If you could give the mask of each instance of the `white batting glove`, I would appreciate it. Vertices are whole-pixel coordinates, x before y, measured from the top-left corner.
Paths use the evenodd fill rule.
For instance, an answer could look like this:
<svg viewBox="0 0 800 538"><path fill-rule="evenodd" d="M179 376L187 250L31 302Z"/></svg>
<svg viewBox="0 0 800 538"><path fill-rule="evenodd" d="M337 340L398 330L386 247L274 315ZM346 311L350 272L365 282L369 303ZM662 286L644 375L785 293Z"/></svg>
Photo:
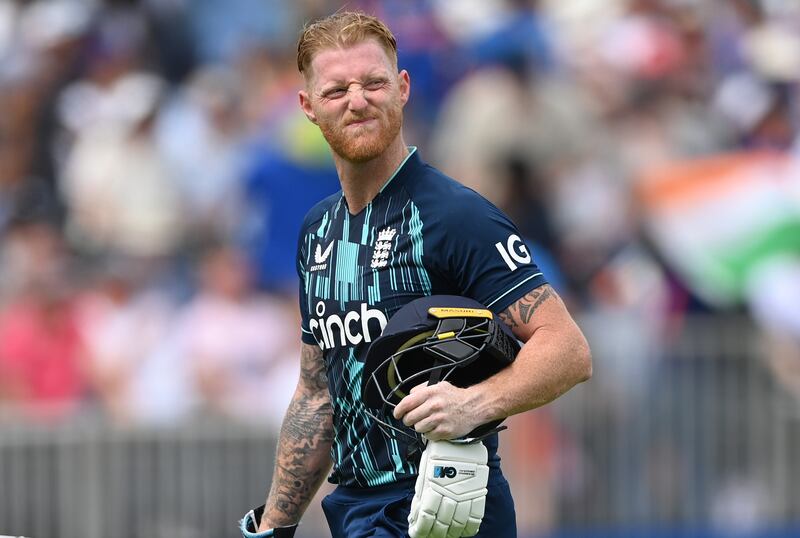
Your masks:
<svg viewBox="0 0 800 538"><path fill-rule="evenodd" d="M486 447L481 443L459 444L448 441L428 441L421 458L419 475L417 479L409 517L408 516L410 538L455 538L476 536L484 514L489 470L487 463L488 455Z"/></svg>

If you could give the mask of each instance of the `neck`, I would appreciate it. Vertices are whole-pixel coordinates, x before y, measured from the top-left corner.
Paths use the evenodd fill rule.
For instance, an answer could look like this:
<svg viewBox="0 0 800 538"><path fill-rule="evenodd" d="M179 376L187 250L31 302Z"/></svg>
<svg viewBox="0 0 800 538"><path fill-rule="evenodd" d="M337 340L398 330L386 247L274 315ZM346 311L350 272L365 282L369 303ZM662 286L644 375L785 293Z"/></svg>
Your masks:
<svg viewBox="0 0 800 538"><path fill-rule="evenodd" d="M334 160L344 196L351 214L356 214L365 208L375 197L386 182L398 168L409 152L401 135L398 136L383 153L373 159L363 162L351 162L334 153Z"/></svg>

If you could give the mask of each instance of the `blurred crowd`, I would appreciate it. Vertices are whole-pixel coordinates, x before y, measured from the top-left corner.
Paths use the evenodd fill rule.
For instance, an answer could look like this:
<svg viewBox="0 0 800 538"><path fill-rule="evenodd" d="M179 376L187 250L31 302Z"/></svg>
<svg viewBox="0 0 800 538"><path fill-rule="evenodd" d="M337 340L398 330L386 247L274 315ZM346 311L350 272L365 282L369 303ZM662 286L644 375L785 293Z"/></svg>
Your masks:
<svg viewBox="0 0 800 538"><path fill-rule="evenodd" d="M692 311L752 312L782 343L775 368L788 387L797 387L796 342L800 340L800 177L792 159L800 149L800 6L791 0L350 0L0 0L0 401L41 420L59 420L90 408L123 423L169 424L205 412L277 425L297 378L299 337L294 259L297 233L306 209L339 187L325 142L297 106L296 38L304 22L344 7L362 9L384 18L398 37L400 65L411 73L412 97L406 111L406 138L428 161L483 194L509 214L532 245L534 257L577 316L597 313L616 340L593 342L596 354L618 362L611 390L635 398L650 349Z"/></svg>
<svg viewBox="0 0 800 538"><path fill-rule="evenodd" d="M210 414L277 428L296 382L300 341L295 250L301 219L315 202L340 188L325 141L299 110L295 44L303 23L343 8L362 9L385 19L398 38L400 67L410 71L413 95L406 109L405 138L425 159L486 196L510 215L532 247L534 258L583 326L595 354L595 378L575 396L591 400L592 418L577 426L546 410L515 418L506 438L519 450L506 460L511 474L528 478L519 525L540 527L586 498L595 506L616 503L635 514L645 502L637 487L654 490L651 504L669 517L686 496L679 469L696 485L713 465L684 451L706 426L680 395L653 390L673 378L700 394L719 376L751 376L673 360L668 345L696 313L748 315L767 337L764 369L796 404L800 397L800 3L790 0L81 0L0 0L0 416L56 424L92 412L116 424L167 426ZM745 468L738 486L717 491L701 509L747 524L761 518L757 501L739 511L740 498L758 497ZM599 499L592 486L605 472L630 485L619 499ZM626 432L607 465L590 449L614 432ZM689 416L684 439L665 429Z"/></svg>

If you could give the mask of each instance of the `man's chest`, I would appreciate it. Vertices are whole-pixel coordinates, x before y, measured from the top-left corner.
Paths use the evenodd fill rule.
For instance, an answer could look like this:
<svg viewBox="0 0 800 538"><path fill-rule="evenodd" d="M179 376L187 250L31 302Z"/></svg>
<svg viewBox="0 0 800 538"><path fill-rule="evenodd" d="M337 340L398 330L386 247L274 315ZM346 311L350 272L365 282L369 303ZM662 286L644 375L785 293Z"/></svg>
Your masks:
<svg viewBox="0 0 800 538"><path fill-rule="evenodd" d="M422 237L399 231L397 226L386 225L379 228L375 227L364 229L360 237L345 236L317 237L312 234L307 239L308 250L307 254L305 277L307 283L314 283L314 294L324 296L327 287L332 294L341 295L343 291L349 291L358 295L359 290L366 291L384 280L388 281L389 288L393 290L413 286L421 273L427 272L424 259L425 246Z"/></svg>
<svg viewBox="0 0 800 538"><path fill-rule="evenodd" d="M321 228L306 237L304 282L305 300L310 330L323 350L369 343L379 336L391 315L409 301L431 293L431 285L425 252L426 246L421 227L414 228L407 219L397 218L364 223L354 219L347 223L332 222L327 230Z"/></svg>

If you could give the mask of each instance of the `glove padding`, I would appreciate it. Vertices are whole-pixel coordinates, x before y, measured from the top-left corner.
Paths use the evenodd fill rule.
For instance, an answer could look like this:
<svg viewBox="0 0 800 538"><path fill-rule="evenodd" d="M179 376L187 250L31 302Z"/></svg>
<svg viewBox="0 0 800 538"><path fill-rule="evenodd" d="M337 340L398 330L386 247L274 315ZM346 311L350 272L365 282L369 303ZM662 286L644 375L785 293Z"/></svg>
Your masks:
<svg viewBox="0 0 800 538"><path fill-rule="evenodd" d="M297 528L297 524L284 527L279 527L260 532L257 532L265 506L261 506L249 511L240 522L240 530L243 538L293 538Z"/></svg>
<svg viewBox="0 0 800 538"><path fill-rule="evenodd" d="M448 441L428 441L420 462L420 469L408 519L410 538L455 538L476 536L484 515L489 469L487 465L488 454L485 446L480 442L469 444L459 444Z"/></svg>

